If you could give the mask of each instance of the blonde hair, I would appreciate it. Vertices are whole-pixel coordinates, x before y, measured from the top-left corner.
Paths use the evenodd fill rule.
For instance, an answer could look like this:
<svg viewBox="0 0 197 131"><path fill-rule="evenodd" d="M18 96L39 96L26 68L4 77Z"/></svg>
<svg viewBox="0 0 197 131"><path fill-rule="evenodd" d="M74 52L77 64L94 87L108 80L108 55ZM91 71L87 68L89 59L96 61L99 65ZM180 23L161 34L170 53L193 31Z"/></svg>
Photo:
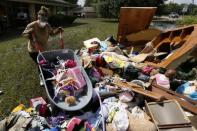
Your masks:
<svg viewBox="0 0 197 131"><path fill-rule="evenodd" d="M49 14L49 9L47 7L43 6L41 6L41 8L38 13L38 15L44 15L48 16Z"/></svg>

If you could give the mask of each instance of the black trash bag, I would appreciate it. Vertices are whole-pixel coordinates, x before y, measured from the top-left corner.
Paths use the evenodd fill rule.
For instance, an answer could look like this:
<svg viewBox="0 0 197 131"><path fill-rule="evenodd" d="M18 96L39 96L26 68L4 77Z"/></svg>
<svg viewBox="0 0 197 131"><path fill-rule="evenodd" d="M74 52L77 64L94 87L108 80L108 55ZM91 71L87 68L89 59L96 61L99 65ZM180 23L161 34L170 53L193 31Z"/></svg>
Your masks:
<svg viewBox="0 0 197 131"><path fill-rule="evenodd" d="M126 67L123 72L122 78L128 80L126 81L131 81L138 78L138 74L140 71L140 70L131 65L130 65Z"/></svg>
<svg viewBox="0 0 197 131"><path fill-rule="evenodd" d="M141 108L145 106L145 96L141 94L136 93L135 98L135 102L137 106L141 107Z"/></svg>

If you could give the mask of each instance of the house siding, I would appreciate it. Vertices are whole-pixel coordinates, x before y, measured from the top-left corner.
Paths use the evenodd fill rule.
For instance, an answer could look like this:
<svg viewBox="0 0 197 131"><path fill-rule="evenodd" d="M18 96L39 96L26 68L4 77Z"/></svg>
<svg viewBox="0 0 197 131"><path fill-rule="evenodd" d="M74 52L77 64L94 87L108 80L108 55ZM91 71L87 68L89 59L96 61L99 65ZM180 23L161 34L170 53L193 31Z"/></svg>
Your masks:
<svg viewBox="0 0 197 131"><path fill-rule="evenodd" d="M28 18L28 22L36 20L37 16L37 13L42 5L43 5L49 8L50 10L51 15L53 15L57 13L57 7L60 8L64 9L65 11L69 9L72 5L73 4L62 3L61 0L52 0L45 2L41 0L2 0L5 2L0 2L0 6L5 7L4 11L5 10L8 20L8 25L13 26L17 26L17 24L16 20L17 14L21 9L25 11L26 14L27 12ZM2 10L1 12L3 12Z"/></svg>

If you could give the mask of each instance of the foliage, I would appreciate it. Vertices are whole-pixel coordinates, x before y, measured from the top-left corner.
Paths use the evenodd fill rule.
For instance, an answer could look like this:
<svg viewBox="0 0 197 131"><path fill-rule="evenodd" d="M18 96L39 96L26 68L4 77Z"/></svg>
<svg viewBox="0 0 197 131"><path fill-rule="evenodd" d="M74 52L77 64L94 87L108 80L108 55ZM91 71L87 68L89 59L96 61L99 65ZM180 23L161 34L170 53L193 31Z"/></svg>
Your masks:
<svg viewBox="0 0 197 131"><path fill-rule="evenodd" d="M55 27L68 25L73 23L76 18L75 16L68 16L61 14L56 14L58 15L54 15L49 18L49 22L51 25L51 26Z"/></svg>
<svg viewBox="0 0 197 131"><path fill-rule="evenodd" d="M159 15L168 15L172 12L175 12L179 14L180 15L197 15L197 5L189 4L190 5L184 4L170 3L168 4L164 4L160 6L159 11ZM187 12L183 12L184 8L188 9L185 11Z"/></svg>
<svg viewBox="0 0 197 131"><path fill-rule="evenodd" d="M188 10L187 15L197 15L197 5L189 4L188 6Z"/></svg>
<svg viewBox="0 0 197 131"><path fill-rule="evenodd" d="M159 12L160 10L159 14L162 15L168 15L172 12L175 12L179 14L182 14L182 12L184 5L180 5L176 3L170 3L168 4L164 4L160 7Z"/></svg>
<svg viewBox="0 0 197 131"><path fill-rule="evenodd" d="M85 5L83 6L87 7L91 6L92 2L92 0L85 0Z"/></svg>
<svg viewBox="0 0 197 131"><path fill-rule="evenodd" d="M190 14L193 15L197 15L197 7L193 8L193 9Z"/></svg>
<svg viewBox="0 0 197 131"><path fill-rule="evenodd" d="M119 16L119 10L121 6L140 7L150 7L150 6L154 7L158 7L156 14L157 15L168 15L172 12L175 12L179 14L180 15L197 15L197 5L192 4L186 5L188 4L179 4L175 3L163 4L165 0L86 0L86 5L91 6L93 6L96 10L99 17L116 18ZM184 10L182 9L187 8L187 11L185 12L182 11Z"/></svg>
<svg viewBox="0 0 197 131"><path fill-rule="evenodd" d="M180 26L186 25L197 24L197 17L195 16L184 16L184 17L176 22L177 25Z"/></svg>
<svg viewBox="0 0 197 131"><path fill-rule="evenodd" d="M153 7L151 6L157 7L161 6L163 4L163 0L92 0L91 3L92 6L95 7L96 10L99 17L116 18L120 15L119 14L120 7L124 6L139 7ZM90 0L87 0L90 5Z"/></svg>

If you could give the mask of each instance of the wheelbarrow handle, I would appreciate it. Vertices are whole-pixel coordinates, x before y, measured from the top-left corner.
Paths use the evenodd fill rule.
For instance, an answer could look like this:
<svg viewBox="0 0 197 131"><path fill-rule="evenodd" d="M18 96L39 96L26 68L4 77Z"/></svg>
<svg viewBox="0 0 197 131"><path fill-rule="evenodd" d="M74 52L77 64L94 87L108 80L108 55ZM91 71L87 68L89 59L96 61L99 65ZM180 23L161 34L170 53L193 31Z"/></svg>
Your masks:
<svg viewBox="0 0 197 131"><path fill-rule="evenodd" d="M62 35L63 31L61 29L60 34L60 48L64 49L64 45L63 34Z"/></svg>

